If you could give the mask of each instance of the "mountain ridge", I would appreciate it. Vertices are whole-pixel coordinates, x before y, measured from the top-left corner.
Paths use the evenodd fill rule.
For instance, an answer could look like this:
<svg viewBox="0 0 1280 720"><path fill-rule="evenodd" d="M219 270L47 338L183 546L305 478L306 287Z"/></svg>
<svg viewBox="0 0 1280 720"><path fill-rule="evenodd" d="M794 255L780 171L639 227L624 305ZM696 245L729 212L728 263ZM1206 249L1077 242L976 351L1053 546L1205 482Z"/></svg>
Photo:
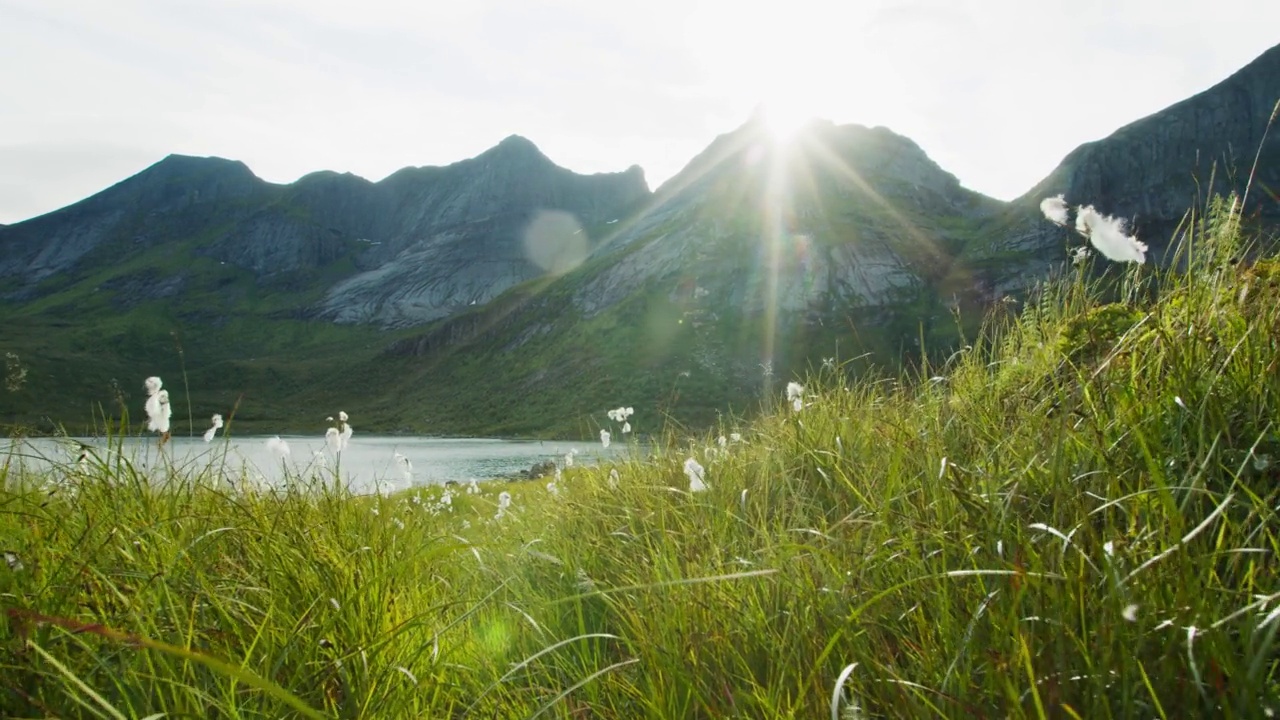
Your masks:
<svg viewBox="0 0 1280 720"><path fill-rule="evenodd" d="M1275 135L1262 144L1263 105L1280 97L1279 45L1214 87L1074 150L1046 178L1014 201L1002 202L969 190L911 140L886 128L813 121L787 144L770 137L756 117L715 139L678 173L651 192L640 168L583 176L555 165L531 140L514 134L476 156L444 166L406 167L376 182L350 174L318 170L288 184L267 183L238 161L172 155L131 178L60 211L0 229L0 304L30 333L14 348L45 353L70 367L85 367L85 348L108 347L121 358L86 373L80 392L139 363L163 367L178 329L211 366L196 382L252 386L267 413L313 405L327 392L361 409L375 426L419 432L581 434L585 407L631 404L704 425L723 411L769 397L781 379L827 359L869 355L882 364L912 363L958 342L957 318L969 333L993 302L1024 291L1066 260L1067 233L1042 219L1037 203L1052 194L1134 220L1156 259L1182 212L1202 201L1185 163L1257 141L1261 160L1249 208L1261 227L1280 227L1275 190L1280 187ZM360 377L362 390L346 390L349 377ZM1241 189L1238 177L1218 188ZM57 242L38 242L50 228Z"/></svg>

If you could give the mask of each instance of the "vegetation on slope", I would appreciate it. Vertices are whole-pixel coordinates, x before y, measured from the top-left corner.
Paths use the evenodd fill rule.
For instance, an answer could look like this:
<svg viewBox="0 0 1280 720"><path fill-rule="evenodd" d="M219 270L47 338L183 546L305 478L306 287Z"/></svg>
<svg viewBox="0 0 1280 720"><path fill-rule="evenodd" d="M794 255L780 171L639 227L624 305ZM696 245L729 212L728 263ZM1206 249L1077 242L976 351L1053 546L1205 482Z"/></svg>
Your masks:
<svg viewBox="0 0 1280 720"><path fill-rule="evenodd" d="M1243 263L1237 216L1221 210L1196 229L1179 269L1111 266L1096 283L1074 269L943 363L912 375L850 376L835 365L807 378L798 411L780 398L776 412L693 439L673 433L651 454L614 467L572 468L551 489L532 483L453 492L445 505L439 488L392 496L352 497L320 477L282 492L171 468L149 476L116 458L35 478L0 476L0 545L11 553L0 570L0 714L8 716L454 718L1259 717L1280 707L1277 505L1280 501L1280 261L1267 257ZM689 473L701 468L708 490L690 493ZM514 497L499 513L498 491Z"/></svg>

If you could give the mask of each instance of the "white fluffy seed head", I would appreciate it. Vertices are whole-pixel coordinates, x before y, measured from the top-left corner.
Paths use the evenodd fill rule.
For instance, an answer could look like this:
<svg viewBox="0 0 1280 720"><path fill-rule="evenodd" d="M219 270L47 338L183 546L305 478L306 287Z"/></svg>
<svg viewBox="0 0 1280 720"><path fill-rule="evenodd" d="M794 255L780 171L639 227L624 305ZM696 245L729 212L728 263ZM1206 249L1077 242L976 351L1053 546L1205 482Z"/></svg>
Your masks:
<svg viewBox="0 0 1280 720"><path fill-rule="evenodd" d="M684 471L689 480L691 492L700 492L706 490L707 486L704 481L705 475L705 469L694 458L690 457L684 462Z"/></svg>
<svg viewBox="0 0 1280 720"><path fill-rule="evenodd" d="M1084 206L1077 209L1076 230L1090 239L1092 245L1104 256L1113 261L1144 263L1148 246L1127 233L1126 220L1104 215L1091 206Z"/></svg>
<svg viewBox="0 0 1280 720"><path fill-rule="evenodd" d="M1056 224L1066 226L1068 222L1068 206L1061 194L1055 197L1045 198L1040 204L1040 208L1045 217Z"/></svg>
<svg viewBox="0 0 1280 720"><path fill-rule="evenodd" d="M290 454L288 443L276 435L266 441L267 448L281 460L288 458Z"/></svg>

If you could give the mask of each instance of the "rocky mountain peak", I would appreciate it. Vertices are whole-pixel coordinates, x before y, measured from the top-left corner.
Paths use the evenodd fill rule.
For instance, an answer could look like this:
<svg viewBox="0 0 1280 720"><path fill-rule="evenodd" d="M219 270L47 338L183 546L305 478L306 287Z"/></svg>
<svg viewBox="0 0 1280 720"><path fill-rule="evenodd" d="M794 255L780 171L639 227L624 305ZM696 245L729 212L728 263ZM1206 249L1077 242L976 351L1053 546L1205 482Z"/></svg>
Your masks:
<svg viewBox="0 0 1280 720"><path fill-rule="evenodd" d="M1009 251L1028 260L1028 264L1003 262L996 284L1012 287L1040 274L1045 263L1061 260L1064 234L1043 220L1037 206L1043 198L1062 194L1071 205L1092 204L1102 212L1130 219L1139 235L1152 249L1151 257L1159 263L1173 241L1173 235L1188 209L1203 210L1210 195L1243 191L1257 157L1257 170L1246 214L1265 225L1280 224L1280 204L1273 193L1280 187L1280 126L1266 131L1280 100L1280 48L1279 44L1213 87L1121 128L1105 138L1085 144L1070 152L1051 174L1014 202L988 234L1002 239L991 247L1007 259Z"/></svg>
<svg viewBox="0 0 1280 720"><path fill-rule="evenodd" d="M1208 89L1159 112L1126 125L1104 139L1082 145L1070 153L1049 176L1016 202L1036 205L1044 196L1065 193L1069 202L1091 203L1106 211L1159 222L1173 219L1203 200L1204 187L1197 188L1197 182L1207 183L1211 174L1217 174L1218 192L1231 188L1242 190L1256 154L1260 152L1257 182L1276 188L1280 179L1280 134L1274 127L1263 145L1263 136L1280 99L1280 45L1275 46L1231 76Z"/></svg>

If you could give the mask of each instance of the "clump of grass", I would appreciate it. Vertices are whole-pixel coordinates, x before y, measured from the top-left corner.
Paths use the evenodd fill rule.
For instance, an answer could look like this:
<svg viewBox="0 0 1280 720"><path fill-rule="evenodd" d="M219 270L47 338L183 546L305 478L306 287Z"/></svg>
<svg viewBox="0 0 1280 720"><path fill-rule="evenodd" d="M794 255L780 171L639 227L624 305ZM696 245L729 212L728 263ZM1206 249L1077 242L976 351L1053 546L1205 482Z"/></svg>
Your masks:
<svg viewBox="0 0 1280 720"><path fill-rule="evenodd" d="M1258 717L1280 710L1280 583L1276 567L1280 466L1280 303L1273 258L1245 264L1235 202L1221 204L1170 269L1129 262L1089 281L1086 266L1040 290L1020 317L996 324L942 365L907 374L846 377L833 362L745 428L730 422L700 438L670 436L643 456L599 468L566 464L553 495L536 483L473 486L442 501L446 489L366 497L303 478L279 491L171 469L160 477L137 474L123 460L62 468L47 477L1 476L0 544L21 566L0 567L0 589L9 619L0 629L0 715L281 717L311 712L327 717L787 718L812 717Z"/></svg>

